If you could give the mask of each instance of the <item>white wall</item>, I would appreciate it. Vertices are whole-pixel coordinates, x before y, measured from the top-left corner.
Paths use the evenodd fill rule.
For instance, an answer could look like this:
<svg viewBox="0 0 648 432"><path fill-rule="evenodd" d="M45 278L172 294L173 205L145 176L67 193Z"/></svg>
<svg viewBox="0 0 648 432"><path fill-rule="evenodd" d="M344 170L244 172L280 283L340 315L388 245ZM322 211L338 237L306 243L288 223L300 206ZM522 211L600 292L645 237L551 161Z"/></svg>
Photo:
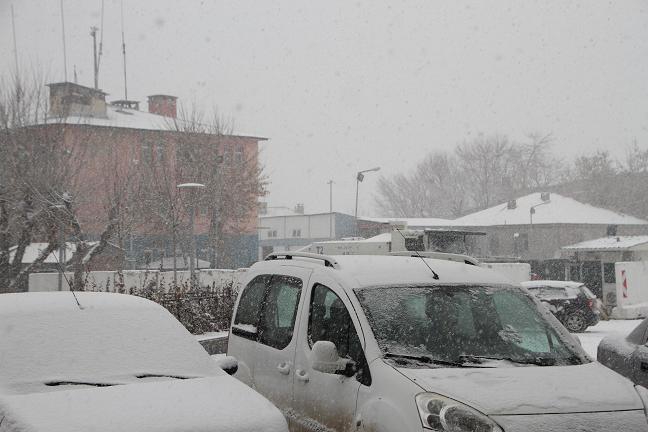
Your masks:
<svg viewBox="0 0 648 432"><path fill-rule="evenodd" d="M281 216L260 217L260 226L265 227L260 231L259 240L271 240L293 238L293 230L301 230L301 236L297 238L329 238L330 230L330 224L332 221L332 234L335 238L335 214L327 214L305 215ZM277 237L269 237L270 231L277 231Z"/></svg>
<svg viewBox="0 0 648 432"><path fill-rule="evenodd" d="M642 318L648 316L648 261L635 261L633 262L618 262L615 264L616 278L616 287L617 305L612 312L612 317L620 319L627 319Z"/></svg>

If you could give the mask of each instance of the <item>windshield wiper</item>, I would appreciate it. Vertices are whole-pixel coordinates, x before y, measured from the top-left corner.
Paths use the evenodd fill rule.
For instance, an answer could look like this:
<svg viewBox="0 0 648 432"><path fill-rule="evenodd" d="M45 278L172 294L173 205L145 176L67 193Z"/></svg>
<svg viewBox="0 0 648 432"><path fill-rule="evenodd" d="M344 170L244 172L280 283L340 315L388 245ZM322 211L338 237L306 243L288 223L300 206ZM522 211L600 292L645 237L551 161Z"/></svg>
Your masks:
<svg viewBox="0 0 648 432"><path fill-rule="evenodd" d="M108 387L116 385L120 385L115 383L92 382L74 381L52 381L43 383L47 386L69 386L76 385L85 386L104 387Z"/></svg>
<svg viewBox="0 0 648 432"><path fill-rule="evenodd" d="M478 363L482 363L482 360L501 360L508 361L513 363L522 364L530 364L540 366L552 366L556 364L556 359L548 357L530 357L516 358L505 356L493 356L471 355L462 355L459 357L462 361L469 362Z"/></svg>
<svg viewBox="0 0 648 432"><path fill-rule="evenodd" d="M424 355L418 355L395 353L387 352L383 357L390 358L401 359L417 361L422 363L438 365L452 367L470 367L465 364L465 362L457 362L434 358Z"/></svg>

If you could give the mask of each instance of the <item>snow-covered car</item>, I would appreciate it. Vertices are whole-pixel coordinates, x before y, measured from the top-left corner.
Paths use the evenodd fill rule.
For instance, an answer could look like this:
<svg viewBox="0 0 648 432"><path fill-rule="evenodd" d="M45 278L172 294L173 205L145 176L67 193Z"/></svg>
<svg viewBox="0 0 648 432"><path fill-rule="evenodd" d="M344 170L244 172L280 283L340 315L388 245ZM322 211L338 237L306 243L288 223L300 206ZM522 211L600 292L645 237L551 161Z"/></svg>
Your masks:
<svg viewBox="0 0 648 432"><path fill-rule="evenodd" d="M612 335L605 338L599 343L597 350L597 358L599 362L631 380L635 383L642 386L648 386L648 318L643 321L626 337Z"/></svg>
<svg viewBox="0 0 648 432"><path fill-rule="evenodd" d="M489 269L446 260L390 256L330 256L291 252L270 255L250 268L236 304L227 352L238 359L237 377L267 397L286 415L291 430L386 431L424 430L462 432L597 431L622 430L626 432L647 431L646 390L589 358L576 340L536 298Z"/></svg>
<svg viewBox="0 0 648 432"><path fill-rule="evenodd" d="M600 319L599 303L595 295L588 289L586 285L580 282L549 280L534 280L522 282L521 285L526 288L548 306L551 311L566 328L572 332L583 332L590 326L596 325Z"/></svg>
<svg viewBox="0 0 648 432"><path fill-rule="evenodd" d="M0 431L51 432L112 432L249 431L268 430L282 432L287 431L287 424L280 412L266 399L223 371L180 323L164 308L146 299L122 294L54 292L49 293L0 294Z"/></svg>

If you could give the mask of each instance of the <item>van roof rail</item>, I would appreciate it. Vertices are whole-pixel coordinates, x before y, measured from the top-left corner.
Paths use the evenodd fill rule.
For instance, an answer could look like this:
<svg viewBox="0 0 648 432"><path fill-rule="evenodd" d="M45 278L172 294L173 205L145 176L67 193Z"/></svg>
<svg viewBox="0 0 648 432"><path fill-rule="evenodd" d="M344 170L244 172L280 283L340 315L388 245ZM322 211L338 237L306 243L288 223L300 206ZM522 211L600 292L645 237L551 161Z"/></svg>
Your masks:
<svg viewBox="0 0 648 432"><path fill-rule="evenodd" d="M467 255L461 254L449 253L430 251L399 251L395 252L391 252L390 255L396 256L400 256L419 257L428 258L451 261L458 262L470 265L479 266L481 265L480 261L473 257Z"/></svg>
<svg viewBox="0 0 648 432"><path fill-rule="evenodd" d="M269 261L273 260L282 259L290 260L294 257L303 258L307 258L317 260L323 260L326 267L330 267L338 269L339 265L337 261L333 257L325 255L313 253L294 251L296 252L279 252L270 254L265 257L265 261Z"/></svg>

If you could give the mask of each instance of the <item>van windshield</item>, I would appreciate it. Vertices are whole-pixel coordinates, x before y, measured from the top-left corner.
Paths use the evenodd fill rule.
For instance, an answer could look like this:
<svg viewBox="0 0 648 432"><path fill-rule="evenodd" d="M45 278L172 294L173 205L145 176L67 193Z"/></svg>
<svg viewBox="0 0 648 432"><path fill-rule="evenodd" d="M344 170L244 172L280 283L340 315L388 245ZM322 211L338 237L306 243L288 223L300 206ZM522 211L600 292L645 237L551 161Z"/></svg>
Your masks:
<svg viewBox="0 0 648 432"><path fill-rule="evenodd" d="M588 361L587 356L565 331L551 321L551 316L540 311L533 299L515 287L509 286L454 286L403 286L377 287L357 289L356 293L372 328L379 345L386 357L398 357L402 359L419 359L427 363L455 365L493 363L501 360L500 364L533 364L543 366L580 364Z"/></svg>

